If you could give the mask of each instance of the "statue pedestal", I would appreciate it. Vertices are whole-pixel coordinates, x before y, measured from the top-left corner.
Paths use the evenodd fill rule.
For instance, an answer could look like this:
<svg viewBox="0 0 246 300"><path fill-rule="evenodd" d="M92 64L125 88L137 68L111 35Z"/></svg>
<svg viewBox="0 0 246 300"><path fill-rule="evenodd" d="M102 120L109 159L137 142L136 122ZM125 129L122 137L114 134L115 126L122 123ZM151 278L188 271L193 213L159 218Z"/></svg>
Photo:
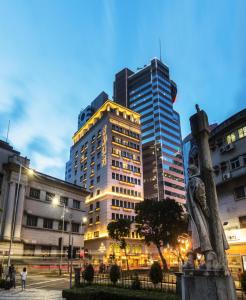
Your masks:
<svg viewBox="0 0 246 300"><path fill-rule="evenodd" d="M182 300L237 300L235 285L233 280L231 276L223 274L223 272L211 271L185 270L181 278L182 294Z"/></svg>

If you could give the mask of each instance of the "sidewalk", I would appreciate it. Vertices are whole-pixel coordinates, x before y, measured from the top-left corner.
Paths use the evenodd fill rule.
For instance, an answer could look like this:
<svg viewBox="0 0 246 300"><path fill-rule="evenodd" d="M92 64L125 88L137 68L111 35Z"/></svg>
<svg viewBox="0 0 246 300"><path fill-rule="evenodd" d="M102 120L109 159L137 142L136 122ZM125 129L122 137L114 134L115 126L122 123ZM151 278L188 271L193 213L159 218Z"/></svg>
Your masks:
<svg viewBox="0 0 246 300"><path fill-rule="evenodd" d="M16 289L4 290L0 290L0 299L3 300L11 300L9 299L16 300L14 299L19 300L31 299L36 300L63 300L62 295L62 291L54 290L37 289L33 288L28 288L22 292L21 287L17 287Z"/></svg>

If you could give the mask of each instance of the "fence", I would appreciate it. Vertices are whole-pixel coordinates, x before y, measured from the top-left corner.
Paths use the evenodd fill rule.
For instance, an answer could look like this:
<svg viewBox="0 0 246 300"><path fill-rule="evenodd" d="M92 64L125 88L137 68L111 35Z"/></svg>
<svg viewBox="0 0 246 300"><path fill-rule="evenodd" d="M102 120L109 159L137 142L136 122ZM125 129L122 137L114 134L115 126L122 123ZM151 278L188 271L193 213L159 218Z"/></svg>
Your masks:
<svg viewBox="0 0 246 300"><path fill-rule="evenodd" d="M174 274L170 273L164 273L163 276L162 282L155 285L151 282L148 276L144 274L138 274L138 278L140 282L141 286L141 289L148 290L156 290L165 292L174 293L176 292L176 277ZM126 288L131 288L132 284L136 277L135 273L122 272L120 278L116 284L117 287ZM93 282L96 284L100 285L111 286L113 285L109 277L109 274L106 274L96 273Z"/></svg>

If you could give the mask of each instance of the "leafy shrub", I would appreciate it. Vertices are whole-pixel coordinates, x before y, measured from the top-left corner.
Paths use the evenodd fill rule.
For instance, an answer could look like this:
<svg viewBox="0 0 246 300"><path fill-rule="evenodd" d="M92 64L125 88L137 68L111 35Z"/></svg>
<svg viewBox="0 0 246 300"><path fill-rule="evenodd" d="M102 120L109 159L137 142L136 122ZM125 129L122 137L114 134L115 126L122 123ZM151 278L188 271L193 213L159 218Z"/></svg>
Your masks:
<svg viewBox="0 0 246 300"><path fill-rule="evenodd" d="M163 278L163 275L161 267L159 263L158 262L154 262L151 267L149 274L150 279L153 284L155 285L161 282Z"/></svg>
<svg viewBox="0 0 246 300"><path fill-rule="evenodd" d="M115 264L111 266L109 275L110 277L111 282L115 285L116 283L120 278L120 267L119 269L118 265Z"/></svg>
<svg viewBox="0 0 246 300"><path fill-rule="evenodd" d="M241 285L242 289L246 294L246 271L244 271L241 278Z"/></svg>
<svg viewBox="0 0 246 300"><path fill-rule="evenodd" d="M116 300L114 299L121 300L181 300L177 295L164 293L165 292L160 292L148 291L147 293L143 290L136 290L103 286L103 287L93 285L87 286L83 288L76 288L65 290L64 289L62 293L62 297L68 300L82 300L80 299L87 300Z"/></svg>
<svg viewBox="0 0 246 300"><path fill-rule="evenodd" d="M138 277L138 275L139 274L135 273L132 283L132 289L136 290L140 290L141 288L141 283Z"/></svg>
<svg viewBox="0 0 246 300"><path fill-rule="evenodd" d="M5 288L6 280L4 279L0 279L0 288Z"/></svg>
<svg viewBox="0 0 246 300"><path fill-rule="evenodd" d="M85 280L90 284L93 282L94 276L94 269L92 265L90 263L89 266L88 264L82 274L82 276L84 279Z"/></svg>

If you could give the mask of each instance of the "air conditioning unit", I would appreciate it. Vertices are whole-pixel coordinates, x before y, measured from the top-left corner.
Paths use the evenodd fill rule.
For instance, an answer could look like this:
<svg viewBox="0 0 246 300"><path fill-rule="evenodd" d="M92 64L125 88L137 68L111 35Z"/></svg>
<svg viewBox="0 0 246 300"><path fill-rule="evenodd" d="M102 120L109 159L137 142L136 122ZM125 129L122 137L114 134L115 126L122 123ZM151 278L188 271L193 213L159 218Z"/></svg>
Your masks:
<svg viewBox="0 0 246 300"><path fill-rule="evenodd" d="M220 149L220 153L224 153L225 151L225 147L221 147Z"/></svg>
<svg viewBox="0 0 246 300"><path fill-rule="evenodd" d="M234 147L234 144L229 144L225 146L224 149L226 152L231 150L234 149L235 145Z"/></svg>
<svg viewBox="0 0 246 300"><path fill-rule="evenodd" d="M231 174L230 173L227 173L223 174L223 180L225 181L230 179L231 178Z"/></svg>

